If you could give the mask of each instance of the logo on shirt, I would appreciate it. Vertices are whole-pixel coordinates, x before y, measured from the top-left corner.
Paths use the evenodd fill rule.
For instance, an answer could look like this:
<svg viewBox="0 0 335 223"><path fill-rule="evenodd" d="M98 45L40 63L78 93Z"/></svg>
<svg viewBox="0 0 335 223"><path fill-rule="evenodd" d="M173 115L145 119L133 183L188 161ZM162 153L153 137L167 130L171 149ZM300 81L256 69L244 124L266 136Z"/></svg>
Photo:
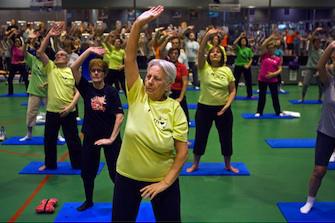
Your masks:
<svg viewBox="0 0 335 223"><path fill-rule="evenodd" d="M106 100L105 96L99 97L100 96L95 96L95 97L91 99L91 104L92 110L99 111L103 111L103 113L106 109Z"/></svg>
<svg viewBox="0 0 335 223"><path fill-rule="evenodd" d="M155 118L154 117L154 122L156 126L157 127L161 130L164 130L167 126L167 119L166 119L162 117L157 118L159 119Z"/></svg>

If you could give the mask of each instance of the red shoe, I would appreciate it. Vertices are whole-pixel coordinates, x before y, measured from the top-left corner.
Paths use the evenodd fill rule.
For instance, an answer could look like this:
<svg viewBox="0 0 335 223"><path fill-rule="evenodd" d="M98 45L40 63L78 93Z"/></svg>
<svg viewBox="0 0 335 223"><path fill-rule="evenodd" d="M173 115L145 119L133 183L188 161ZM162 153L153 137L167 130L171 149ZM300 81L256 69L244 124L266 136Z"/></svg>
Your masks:
<svg viewBox="0 0 335 223"><path fill-rule="evenodd" d="M43 199L39 205L35 208L36 213L43 213L45 212L45 208L49 200L50 199Z"/></svg>
<svg viewBox="0 0 335 223"><path fill-rule="evenodd" d="M45 207L45 213L54 213L56 205L58 201L58 199L54 198L50 198L52 199L49 199Z"/></svg>

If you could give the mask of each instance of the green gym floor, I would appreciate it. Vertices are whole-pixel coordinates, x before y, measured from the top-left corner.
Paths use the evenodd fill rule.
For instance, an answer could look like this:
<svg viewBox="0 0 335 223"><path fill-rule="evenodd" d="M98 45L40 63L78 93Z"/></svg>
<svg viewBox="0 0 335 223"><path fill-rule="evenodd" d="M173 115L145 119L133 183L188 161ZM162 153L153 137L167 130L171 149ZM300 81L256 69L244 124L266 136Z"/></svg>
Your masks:
<svg viewBox="0 0 335 223"><path fill-rule="evenodd" d="M313 138L316 134L316 129L320 115L321 105L290 105L288 99L299 99L301 88L297 86L283 86L290 94L280 96L282 110L296 111L301 113L301 118L289 120L246 120L241 117L241 113L252 113L256 111L257 101L235 101L232 107L234 114L234 129L233 137L234 153L232 157L232 161L245 163L251 174L250 176L240 176L226 177L222 176L208 177L180 177L182 201L182 221L187 222L286 222L276 205L278 201L291 202L302 202L306 199L308 179L314 165L314 149L271 149L265 142L265 138ZM63 203L68 202L80 202L84 200L84 193L80 176L19 175L18 172L31 161L42 161L44 157L43 146L8 146L0 145L0 161L1 165L0 176L0 222L53 222ZM26 107L19 105L28 98L0 98L1 111L0 116L0 125L5 126L7 137L16 136L24 136L26 132L25 123L25 117ZM113 185L105 167L101 174L97 176L95 187L94 202L112 202ZM214 124L209 138L206 152L201 161L208 162L223 162L220 152L218 136ZM335 201L335 171L329 171L324 179L323 183L318 195L318 201ZM59 204L54 214L36 214L34 209L42 199L54 197L59 198ZM187 96L188 103L197 103L198 92L188 91ZM68 159L66 146L58 146L58 153L59 159ZM316 99L317 91L316 86L311 86L307 94L307 99ZM267 95L266 113L273 113L271 97ZM37 126L32 133L36 136L43 136L43 126ZM7 86L1 81L0 86L0 94L7 93ZM23 85L15 84L15 92L24 92ZM240 87L238 95L245 95L245 87ZM194 138L195 129L190 129L190 138ZM195 110L190 110L190 114L193 120ZM80 112L82 117L83 108L80 100ZM192 161L192 152L190 152L188 161ZM126 102L122 94L122 102ZM104 157L102 152L102 162Z"/></svg>

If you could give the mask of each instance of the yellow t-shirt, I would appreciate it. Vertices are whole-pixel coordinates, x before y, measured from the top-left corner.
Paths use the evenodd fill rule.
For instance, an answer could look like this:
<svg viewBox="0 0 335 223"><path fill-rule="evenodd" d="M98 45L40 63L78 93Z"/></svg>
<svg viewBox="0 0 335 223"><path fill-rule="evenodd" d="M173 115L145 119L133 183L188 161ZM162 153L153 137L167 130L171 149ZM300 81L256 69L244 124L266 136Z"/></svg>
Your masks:
<svg viewBox="0 0 335 223"><path fill-rule="evenodd" d="M117 163L117 172L124 176L135 180L149 182L157 182L162 180L166 175L170 169L175 159L175 152L174 139L187 143L188 124L184 113L178 102L170 98L163 101L154 101L150 100L145 92L143 82L139 76L129 92L127 88L127 94L129 107L127 121L121 149Z"/></svg>
<svg viewBox="0 0 335 223"><path fill-rule="evenodd" d="M111 69L118 70L121 65L123 65L123 62L125 54L125 50L123 49L116 50L114 46L109 46L106 44L103 45L106 51L103 57L103 60L108 63L108 68Z"/></svg>
<svg viewBox="0 0 335 223"><path fill-rule="evenodd" d="M229 83L236 81L230 68L226 66L223 66L215 68L211 67L206 60L204 67L201 69L199 71L201 81L200 84L200 93L198 102L202 104L216 106L225 105L228 99L229 95Z"/></svg>
<svg viewBox="0 0 335 223"><path fill-rule="evenodd" d="M63 68L59 68L55 65L53 61L49 60L48 64L42 68L48 77L48 96L47 111L54 112L59 112L63 110L65 106L69 105L72 101L75 93L75 81L70 68L68 67Z"/></svg>

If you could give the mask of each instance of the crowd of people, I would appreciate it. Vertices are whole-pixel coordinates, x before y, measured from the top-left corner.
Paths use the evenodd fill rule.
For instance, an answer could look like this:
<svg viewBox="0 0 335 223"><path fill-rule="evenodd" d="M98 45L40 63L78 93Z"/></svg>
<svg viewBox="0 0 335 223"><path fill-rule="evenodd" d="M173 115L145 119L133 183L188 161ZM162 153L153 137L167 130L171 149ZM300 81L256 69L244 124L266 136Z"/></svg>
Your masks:
<svg viewBox="0 0 335 223"><path fill-rule="evenodd" d="M40 171L57 168L57 142L58 132L61 126L69 151L72 169L81 169L86 201L76 209L82 212L94 205L93 198L94 180L97 174L100 158L100 148L103 146L110 178L115 183L113 201L113 221L135 221L141 198L151 198L156 221L181 221L180 206L179 172L187 158L189 115L185 93L190 82L196 90L200 91L195 118L196 124L193 165L186 172L198 171L201 157L205 152L209 134L213 121L218 132L225 169L237 174L240 170L231 165L233 150L233 113L231 107L237 92L242 73L246 83L246 98L252 100L252 67L254 55L260 55L258 78L259 99L255 117L262 117L266 99L266 93L268 85L271 93L275 115L283 116L278 96L283 63L283 55L297 55L296 44L306 41L308 59L303 84L301 102L305 100L306 93L312 79L316 77L319 88L318 101L324 95L320 125L318 129L315 162L315 168L312 175L307 203L301 209L301 213L308 213L312 207L319 187L335 147L335 107L334 80L335 42L327 40L329 45L324 52L319 34L323 29L318 27L305 38L296 32L275 30L267 38L257 39L244 31L229 42L229 34L223 28L210 26L201 31L183 22L178 27L170 26L151 29L149 24L164 12L163 6L156 6L142 13L133 24L122 25L119 20L115 24L115 29L107 33L104 25L95 26L75 23L68 27L62 22L56 22L48 28L42 25L35 29L29 24L23 31L13 19L4 34L0 46L2 70L8 71L8 95L14 94L13 79L16 73L20 73L29 94L26 123L27 134L21 141L30 140L41 100L45 101L47 110L44 137L45 162ZM78 114L76 104L81 96L84 101L83 143L79 138L76 118ZM120 131L124 117L119 92L125 92L129 107L127 121L122 139ZM228 55L236 55L233 72L227 61ZM140 76L140 72L145 66L148 70L143 81ZM27 65L31 74L29 83Z"/></svg>

